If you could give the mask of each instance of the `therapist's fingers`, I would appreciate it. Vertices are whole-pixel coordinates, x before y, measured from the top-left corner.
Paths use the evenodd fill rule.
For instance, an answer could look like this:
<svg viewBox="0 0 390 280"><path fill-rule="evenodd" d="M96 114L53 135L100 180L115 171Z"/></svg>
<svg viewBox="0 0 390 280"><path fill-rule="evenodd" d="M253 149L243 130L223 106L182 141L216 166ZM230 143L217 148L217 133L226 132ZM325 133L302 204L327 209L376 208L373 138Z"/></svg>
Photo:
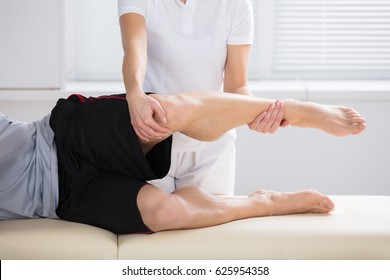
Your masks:
<svg viewBox="0 0 390 280"><path fill-rule="evenodd" d="M265 127L269 121L269 120L271 116L270 112L274 111L273 110L274 104L270 104L270 105L267 109L267 110L258 115L255 120L251 123L250 122L249 127L250 129L260 133L265 133Z"/></svg>
<svg viewBox="0 0 390 280"><path fill-rule="evenodd" d="M263 133L275 133L280 124L281 120L279 120L279 123L277 123L281 108L281 102L278 100L273 104L272 111L269 112L270 116L267 123L265 125L263 129Z"/></svg>
<svg viewBox="0 0 390 280"><path fill-rule="evenodd" d="M143 123L137 127L134 127L136 133L141 139L145 141L149 141L153 139L159 139L165 137L171 132L170 129L161 125L152 118L153 119L145 119Z"/></svg>
<svg viewBox="0 0 390 280"><path fill-rule="evenodd" d="M264 119L267 114L267 111L265 111L263 112L256 117L254 121L249 124L248 123L249 129L258 131L261 121Z"/></svg>
<svg viewBox="0 0 390 280"><path fill-rule="evenodd" d="M167 123L166 114L159 102L155 99L147 96L143 101L142 106L139 106L138 110L130 111L132 113L132 124L136 133L140 139L148 142L152 139L157 139L165 137L172 132L168 127L163 125Z"/></svg>
<svg viewBox="0 0 390 280"><path fill-rule="evenodd" d="M284 107L282 102L278 100L270 105L267 110L259 115L253 122L249 124L249 128L258 132L263 133L275 133L279 127L283 127L289 125L288 122L284 122L283 119L284 111Z"/></svg>
<svg viewBox="0 0 390 280"><path fill-rule="evenodd" d="M280 101L277 101L275 108L275 110L276 116L272 125L270 126L269 133L275 133L280 126L281 122L282 122L285 110L284 104Z"/></svg>

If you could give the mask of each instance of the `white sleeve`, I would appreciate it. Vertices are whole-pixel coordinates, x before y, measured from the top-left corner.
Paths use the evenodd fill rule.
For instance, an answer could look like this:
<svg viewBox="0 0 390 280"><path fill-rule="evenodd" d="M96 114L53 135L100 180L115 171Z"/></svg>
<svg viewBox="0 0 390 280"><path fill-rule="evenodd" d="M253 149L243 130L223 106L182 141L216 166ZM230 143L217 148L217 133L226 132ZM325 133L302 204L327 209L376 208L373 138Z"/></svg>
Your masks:
<svg viewBox="0 0 390 280"><path fill-rule="evenodd" d="M146 17L147 10L148 4L148 0L118 0L118 15L119 17L127 13L136 13Z"/></svg>
<svg viewBox="0 0 390 280"><path fill-rule="evenodd" d="M230 30L227 42L227 44L232 45L253 44L254 23L253 8L251 0L231 0L229 2L230 6L228 10L230 21Z"/></svg>

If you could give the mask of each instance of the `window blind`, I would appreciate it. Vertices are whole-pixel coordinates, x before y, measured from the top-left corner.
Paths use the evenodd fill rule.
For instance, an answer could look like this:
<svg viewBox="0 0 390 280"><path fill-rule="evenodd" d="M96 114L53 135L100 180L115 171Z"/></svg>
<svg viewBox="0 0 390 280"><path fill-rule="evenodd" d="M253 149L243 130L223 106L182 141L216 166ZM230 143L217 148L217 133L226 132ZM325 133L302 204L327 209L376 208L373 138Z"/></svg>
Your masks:
<svg viewBox="0 0 390 280"><path fill-rule="evenodd" d="M390 78L390 0L275 0L274 13L274 32L271 75L275 77L304 78Z"/></svg>
<svg viewBox="0 0 390 280"><path fill-rule="evenodd" d="M390 0L252 0L254 7L255 29L255 35L249 63L248 76L252 79L362 79L390 79ZM116 1L110 0L74 0L74 36L75 70L71 77L80 80L122 80L121 67L123 54L121 43Z"/></svg>

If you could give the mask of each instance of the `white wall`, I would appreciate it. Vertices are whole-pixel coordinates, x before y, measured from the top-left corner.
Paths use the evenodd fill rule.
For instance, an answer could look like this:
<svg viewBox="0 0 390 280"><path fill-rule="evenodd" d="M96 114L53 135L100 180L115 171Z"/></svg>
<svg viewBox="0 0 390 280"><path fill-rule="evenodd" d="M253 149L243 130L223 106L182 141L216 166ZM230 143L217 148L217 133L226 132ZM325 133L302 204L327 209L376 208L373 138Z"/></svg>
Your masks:
<svg viewBox="0 0 390 280"><path fill-rule="evenodd" d="M236 193L241 194L246 194L254 188L263 188L284 191L291 191L303 188L313 188L327 194L366 194L377 195L381 194L390 195L390 133L388 120L390 120L390 101L366 101L346 102L330 100L326 103L341 104L355 108L367 118L367 129L362 135L341 138L330 136L321 131L293 128L280 129L275 135L257 135L244 127L238 130L239 137L237 143L237 174Z"/></svg>
<svg viewBox="0 0 390 280"><path fill-rule="evenodd" d="M0 88L59 88L63 85L62 68L62 38L62 17L63 13L62 4L62 0L1 0L0 6Z"/></svg>

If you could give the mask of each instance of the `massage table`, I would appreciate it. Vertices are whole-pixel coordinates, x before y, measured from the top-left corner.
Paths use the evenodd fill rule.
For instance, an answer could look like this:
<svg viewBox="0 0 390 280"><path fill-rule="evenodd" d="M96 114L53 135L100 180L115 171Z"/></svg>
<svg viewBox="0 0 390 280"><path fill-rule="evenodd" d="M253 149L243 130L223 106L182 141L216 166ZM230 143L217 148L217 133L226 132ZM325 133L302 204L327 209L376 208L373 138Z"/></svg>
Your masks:
<svg viewBox="0 0 390 280"><path fill-rule="evenodd" d="M254 218L231 222L226 224L200 229L169 231L151 234L135 234L117 235L97 227L54 219L28 219L0 221L0 260L22 259L56 259L60 260L73 259L109 260L114 259L130 260L135 259L233 259L254 260L258 259L275 260L321 260L360 259L369 260L390 259L390 196L331 196L337 208L330 214L303 214Z"/></svg>

